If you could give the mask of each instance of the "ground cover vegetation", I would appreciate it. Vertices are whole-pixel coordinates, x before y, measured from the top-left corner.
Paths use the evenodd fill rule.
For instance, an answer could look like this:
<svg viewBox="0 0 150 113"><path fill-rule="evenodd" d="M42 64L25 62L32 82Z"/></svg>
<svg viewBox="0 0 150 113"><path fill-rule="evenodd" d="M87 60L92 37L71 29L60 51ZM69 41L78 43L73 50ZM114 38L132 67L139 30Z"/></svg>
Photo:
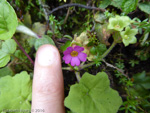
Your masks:
<svg viewBox="0 0 150 113"><path fill-rule="evenodd" d="M41 45L47 44L51 44L57 47L61 55L62 61L62 68L64 76L65 98L64 103L67 113L150 113L150 22L150 0L27 0L0 0L0 113L6 113L5 109L12 109L31 110L32 96L32 84L35 55L36 52Z"/></svg>

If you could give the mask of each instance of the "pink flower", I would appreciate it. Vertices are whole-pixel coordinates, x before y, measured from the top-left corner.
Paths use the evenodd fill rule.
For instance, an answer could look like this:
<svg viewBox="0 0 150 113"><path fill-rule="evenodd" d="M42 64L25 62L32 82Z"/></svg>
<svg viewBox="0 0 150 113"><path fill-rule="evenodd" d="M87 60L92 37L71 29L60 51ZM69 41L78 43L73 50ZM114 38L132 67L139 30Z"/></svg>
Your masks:
<svg viewBox="0 0 150 113"><path fill-rule="evenodd" d="M75 48L71 47L68 47L66 51L64 51L63 55L64 53L63 61L64 59L66 64L72 63L71 64L72 66L76 66L74 65L79 66L80 65L80 61L81 61L85 62L86 60L87 54L86 54L82 52L84 49L85 48L78 46L73 47Z"/></svg>

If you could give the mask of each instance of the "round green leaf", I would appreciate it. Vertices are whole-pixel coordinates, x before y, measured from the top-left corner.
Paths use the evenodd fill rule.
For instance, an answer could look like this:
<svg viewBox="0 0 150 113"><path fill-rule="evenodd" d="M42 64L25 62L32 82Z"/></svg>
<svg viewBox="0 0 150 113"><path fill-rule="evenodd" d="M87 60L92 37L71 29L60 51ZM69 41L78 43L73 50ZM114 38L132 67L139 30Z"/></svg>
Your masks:
<svg viewBox="0 0 150 113"><path fill-rule="evenodd" d="M94 76L88 73L85 73L82 77L79 83L79 84L72 85L69 94L69 96L65 98L65 106L71 109L71 111L75 112L76 113L117 113L118 110L122 103L122 100L117 91L116 91L111 88L110 87L110 82L106 73L102 72L101 72Z"/></svg>
<svg viewBox="0 0 150 113"><path fill-rule="evenodd" d="M25 71L18 74L17 73L14 77L8 76L2 77L0 80L0 111L5 110L26 110L30 111L31 107L30 101L31 101L32 80L31 82L30 77ZM22 113L21 111L17 111L17 113Z"/></svg>
<svg viewBox="0 0 150 113"><path fill-rule="evenodd" d="M55 45L54 41L51 39L52 38L46 35L45 34L42 38L36 39L34 46L37 51L39 47L45 44L48 44Z"/></svg>
<svg viewBox="0 0 150 113"><path fill-rule="evenodd" d="M6 40L12 37L15 32L16 28L18 24L17 17L15 12L11 5L5 0L0 0L0 39L2 40Z"/></svg>
<svg viewBox="0 0 150 113"><path fill-rule="evenodd" d="M90 50L90 53L94 55L97 53L97 49L93 46Z"/></svg>
<svg viewBox="0 0 150 113"><path fill-rule="evenodd" d="M2 43L2 51L3 51L8 54L13 54L16 50L17 45L15 41L13 39L10 39L6 40L6 41Z"/></svg>
<svg viewBox="0 0 150 113"><path fill-rule="evenodd" d="M6 53L1 50L0 51L0 67L4 67L10 60L10 55Z"/></svg>

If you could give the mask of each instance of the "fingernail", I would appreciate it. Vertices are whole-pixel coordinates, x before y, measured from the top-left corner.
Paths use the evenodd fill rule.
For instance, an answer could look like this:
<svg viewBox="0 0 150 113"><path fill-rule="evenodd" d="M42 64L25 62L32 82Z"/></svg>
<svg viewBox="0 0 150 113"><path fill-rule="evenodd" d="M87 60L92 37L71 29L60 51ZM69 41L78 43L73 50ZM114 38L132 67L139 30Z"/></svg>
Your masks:
<svg viewBox="0 0 150 113"><path fill-rule="evenodd" d="M55 48L49 45L45 45L45 46L40 47L40 49L39 49L37 54L37 58L39 65L44 66L49 66L53 64L56 59L55 60L55 56L57 59L56 54L57 56L57 52Z"/></svg>

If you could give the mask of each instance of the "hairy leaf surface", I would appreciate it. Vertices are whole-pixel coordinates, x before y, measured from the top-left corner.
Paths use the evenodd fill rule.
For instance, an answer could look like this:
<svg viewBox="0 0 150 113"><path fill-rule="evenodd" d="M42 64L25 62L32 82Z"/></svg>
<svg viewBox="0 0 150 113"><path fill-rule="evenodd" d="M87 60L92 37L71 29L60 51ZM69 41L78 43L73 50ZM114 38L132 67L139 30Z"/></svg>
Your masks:
<svg viewBox="0 0 150 113"><path fill-rule="evenodd" d="M5 109L18 110L29 110L31 109L31 105L30 103L31 99L32 81L31 82L30 77L27 73L27 72L24 71L19 74L17 74L13 77L9 76L2 77L0 80L0 111L1 111ZM21 111L18 112L21 113Z"/></svg>
<svg viewBox="0 0 150 113"><path fill-rule="evenodd" d="M8 54L13 54L16 50L17 45L15 41L13 39L9 39L7 40L3 43L2 44L2 51L3 51Z"/></svg>
<svg viewBox="0 0 150 113"><path fill-rule="evenodd" d="M18 24L17 18L16 14L14 10L6 0L0 0L0 39L2 40L6 40L12 37L15 32L16 28Z"/></svg>
<svg viewBox="0 0 150 113"><path fill-rule="evenodd" d="M10 60L10 55L14 53L16 49L17 46L15 41L12 39L7 39L9 40L5 40L2 44L2 49L0 51L0 67L4 67L6 64L7 66L7 64Z"/></svg>
<svg viewBox="0 0 150 113"><path fill-rule="evenodd" d="M138 2L138 0L123 0L122 6L121 7L123 11L127 13L131 12L136 9Z"/></svg>
<svg viewBox="0 0 150 113"><path fill-rule="evenodd" d="M110 87L110 82L106 73L102 72L101 72L94 76L88 73L85 73L78 84L72 85L70 90L69 95L65 100L65 106L71 109L71 111L75 112L76 113L117 113L117 112L119 108L122 103L121 97L117 94L119 93L111 88Z"/></svg>
<svg viewBox="0 0 150 113"><path fill-rule="evenodd" d="M150 2L146 2L144 3L139 3L139 8L143 11L148 14L150 14Z"/></svg>
<svg viewBox="0 0 150 113"><path fill-rule="evenodd" d="M50 37L46 35L45 35L41 38L37 39L34 45L36 50L38 50L39 47L45 44L50 44L55 45L55 44L51 38L52 37Z"/></svg>

